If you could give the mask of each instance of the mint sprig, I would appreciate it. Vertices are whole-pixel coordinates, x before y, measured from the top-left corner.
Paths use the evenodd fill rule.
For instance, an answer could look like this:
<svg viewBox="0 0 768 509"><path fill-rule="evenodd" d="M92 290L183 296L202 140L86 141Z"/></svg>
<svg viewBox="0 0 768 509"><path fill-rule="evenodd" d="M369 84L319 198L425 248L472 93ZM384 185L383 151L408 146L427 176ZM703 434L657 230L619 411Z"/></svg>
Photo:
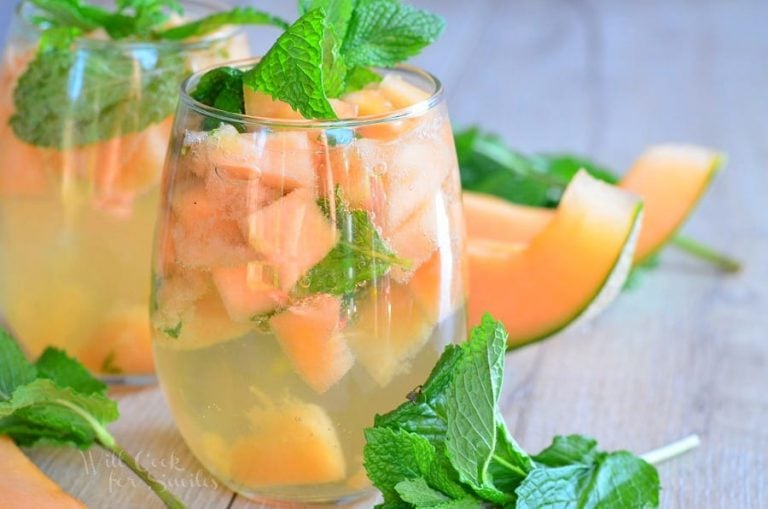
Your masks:
<svg viewBox="0 0 768 509"><path fill-rule="evenodd" d="M463 345L449 345L420 391L392 412L375 418L374 427L366 429L365 467L371 480L384 496L383 508L533 508L565 507L569 508L640 509L658 507L660 486L656 469L638 457L626 452L607 453L599 450L594 440L581 436L557 437L551 446L532 458L525 453L509 434L497 405L502 385L506 336L502 325L486 315Z"/></svg>
<svg viewBox="0 0 768 509"><path fill-rule="evenodd" d="M28 361L12 338L4 331L0 329L0 434L9 435L17 444L27 446L43 444L70 445L82 449L97 445L114 454L143 480L158 496L167 508L183 508L184 505L122 448L105 427L119 417L117 403L107 397L107 386L92 376L81 364L56 348L48 348L34 364Z"/></svg>

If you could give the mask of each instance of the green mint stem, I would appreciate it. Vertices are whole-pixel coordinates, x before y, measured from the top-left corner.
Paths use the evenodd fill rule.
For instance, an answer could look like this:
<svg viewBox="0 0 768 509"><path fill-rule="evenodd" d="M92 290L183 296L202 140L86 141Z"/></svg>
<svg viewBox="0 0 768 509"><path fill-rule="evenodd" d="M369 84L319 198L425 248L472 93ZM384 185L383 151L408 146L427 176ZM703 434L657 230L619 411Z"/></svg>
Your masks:
<svg viewBox="0 0 768 509"><path fill-rule="evenodd" d="M168 509L185 509L185 505L170 492L143 467L137 462L133 456L123 449L105 427L88 412L83 409L79 406L65 400L57 399L54 403L68 408L79 415L90 425L94 432L97 441L101 447L114 454L124 464L140 478L160 499Z"/></svg>
<svg viewBox="0 0 768 509"><path fill-rule="evenodd" d="M699 446L701 442L698 435L692 434L682 439L644 454L640 456L643 460L653 465L657 465L688 452Z"/></svg>
<svg viewBox="0 0 768 509"><path fill-rule="evenodd" d="M511 464L502 458L494 454L492 455L492 459L509 470L518 473L522 478L526 477L527 473L522 469L516 466Z"/></svg>
<svg viewBox="0 0 768 509"><path fill-rule="evenodd" d="M727 255L719 252L689 237L678 235L671 239L671 244L677 248L689 254L714 265L721 270L729 273L738 272L741 268L741 263Z"/></svg>

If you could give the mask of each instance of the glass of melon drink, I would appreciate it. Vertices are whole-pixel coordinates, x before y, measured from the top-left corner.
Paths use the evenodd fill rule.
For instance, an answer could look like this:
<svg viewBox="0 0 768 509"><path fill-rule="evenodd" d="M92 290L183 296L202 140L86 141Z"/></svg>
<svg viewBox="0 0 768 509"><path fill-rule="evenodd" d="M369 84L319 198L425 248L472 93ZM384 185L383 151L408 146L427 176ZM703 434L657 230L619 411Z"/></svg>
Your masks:
<svg viewBox="0 0 768 509"><path fill-rule="evenodd" d="M465 337L464 231L458 170L448 114L439 82L428 73L409 67L382 71L384 81L331 102L341 121L305 121L286 104L245 88L245 115L227 113L204 105L190 97L200 78L198 73L184 84L167 163L155 246L152 321L157 373L181 434L199 460L226 485L251 498L300 502L346 501L370 492L363 466L364 429L372 424L374 415L395 407L427 376L446 344Z"/></svg>
<svg viewBox="0 0 768 509"><path fill-rule="evenodd" d="M131 375L153 372L148 306L152 237L159 199L159 184L180 83L189 72L228 58L242 58L249 53L244 32L233 27L193 41L156 43L113 41L98 32L75 41L66 51L49 53L44 58L38 53L41 31L31 21L38 13L32 2L22 2L13 23L0 71L0 311L29 356L36 357L48 345L56 346L79 358L90 369L102 374L119 373ZM224 5L206 0L184 0L185 14L192 19L223 9Z"/></svg>

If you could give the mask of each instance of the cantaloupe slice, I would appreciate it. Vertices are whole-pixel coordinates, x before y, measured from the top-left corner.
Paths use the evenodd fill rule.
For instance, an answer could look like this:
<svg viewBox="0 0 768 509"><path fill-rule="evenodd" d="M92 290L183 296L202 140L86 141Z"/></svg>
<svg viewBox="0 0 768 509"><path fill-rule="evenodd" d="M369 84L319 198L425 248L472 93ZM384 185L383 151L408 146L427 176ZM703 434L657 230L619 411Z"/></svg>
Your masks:
<svg viewBox="0 0 768 509"><path fill-rule="evenodd" d="M330 418L320 406L291 399L279 404L254 408L249 413L252 431L250 435L239 439L233 444L230 471L231 479L238 485L251 488L274 486L292 486L327 483L344 480L346 473L346 467L341 445L334 425Z"/></svg>
<svg viewBox="0 0 768 509"><path fill-rule="evenodd" d="M278 287L286 291L292 289L300 277L321 260L336 244L338 234L336 229L325 216L317 203L314 195L310 190L301 188L293 192L248 216L245 227L249 241L254 250L267 260L274 268L278 276Z"/></svg>
<svg viewBox="0 0 768 509"><path fill-rule="evenodd" d="M94 330L91 340L81 350L77 356L89 370L99 373L125 373L138 374L154 372L154 362L152 353L150 324L148 311L145 306L136 305L125 309L117 310L105 317L99 326Z"/></svg>
<svg viewBox="0 0 768 509"><path fill-rule="evenodd" d="M247 322L236 322L231 319L218 294L214 290L210 292L198 300L176 320L172 316L162 312L163 308L161 303L161 312L153 316L153 325L156 331L155 337L156 343L159 347L177 350L193 350L211 346L240 338L249 332L254 328L254 324Z"/></svg>
<svg viewBox="0 0 768 509"><path fill-rule="evenodd" d="M639 233L642 205L636 196L599 181L582 171L571 182L551 222L527 244L511 241L470 237L468 244L470 283L469 323L477 323L487 311L504 323L508 333L510 346L523 344L551 335L581 316L588 316L605 306L619 292L630 269L636 238ZM504 216L509 205L501 201L497 203L500 218Z"/></svg>
<svg viewBox="0 0 768 509"><path fill-rule="evenodd" d="M641 196L645 204L645 216L635 255L635 263L641 263L655 253L672 237L688 216L707 188L724 159L722 154L701 147L686 145L659 145L650 148L642 154L622 180L620 187Z"/></svg>
<svg viewBox="0 0 768 509"><path fill-rule="evenodd" d="M9 437L0 435L0 488L0 508L10 509L21 508L50 509L87 509L84 504L64 491L41 471L14 443Z"/></svg>
<svg viewBox="0 0 768 509"><path fill-rule="evenodd" d="M346 330L346 339L357 359L377 384L383 387L387 386L395 376L408 370L412 359L427 342L436 324L433 312L423 308L408 288L393 282L383 282L381 286L369 289L369 294L358 303L358 315Z"/></svg>
<svg viewBox="0 0 768 509"><path fill-rule="evenodd" d="M271 268L262 262L255 261L244 265L233 267L216 267L211 270L212 278L230 318L235 321L248 322L255 315L269 312L286 303L289 297L286 292L275 287L276 277Z"/></svg>
<svg viewBox="0 0 768 509"><path fill-rule="evenodd" d="M465 191L463 195L467 233L470 238L478 238L511 242L528 243L546 227L554 216L554 210L545 208L518 205L491 195Z"/></svg>
<svg viewBox="0 0 768 509"><path fill-rule="evenodd" d="M325 294L320 294L293 306L270 319L270 325L287 356L292 362L298 373L308 385L318 393L324 393L345 375L353 365L354 358L343 336L339 333L341 304L338 298Z"/></svg>

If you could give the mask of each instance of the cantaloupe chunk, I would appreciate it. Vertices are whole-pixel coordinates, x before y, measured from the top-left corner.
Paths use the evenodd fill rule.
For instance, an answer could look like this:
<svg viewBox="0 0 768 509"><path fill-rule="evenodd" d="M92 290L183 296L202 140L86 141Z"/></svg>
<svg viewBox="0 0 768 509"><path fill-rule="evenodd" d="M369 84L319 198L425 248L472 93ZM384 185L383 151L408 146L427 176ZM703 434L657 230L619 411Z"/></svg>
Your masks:
<svg viewBox="0 0 768 509"><path fill-rule="evenodd" d="M509 334L509 345L518 345L551 335L580 317L588 316L605 306L620 290L629 271L636 238L639 232L642 204L636 196L599 181L582 171L571 182L552 221L528 243L470 237L468 244L470 281L469 323L477 323L486 311L503 322ZM499 217L509 214L508 204L498 201Z"/></svg>
<svg viewBox="0 0 768 509"><path fill-rule="evenodd" d="M0 490L0 508L9 509L21 509L25 508L44 509L87 509L84 504L64 491L41 471L14 443L8 436L0 436Z"/></svg>
<svg viewBox="0 0 768 509"><path fill-rule="evenodd" d="M293 306L270 319L271 327L286 354L303 380L318 393L324 393L341 379L347 373L354 363L354 358L343 336L339 333L341 304L338 298L325 294L320 294Z"/></svg>
<svg viewBox="0 0 768 509"><path fill-rule="evenodd" d="M175 220L171 227L176 256L181 264L194 268L241 265L255 259L256 255L247 243L237 220L230 218L223 203L212 200L204 185L196 183L174 189L174 196L171 206Z"/></svg>
<svg viewBox="0 0 768 509"><path fill-rule="evenodd" d="M401 76L394 74L387 74L379 84L378 89L388 101L392 103L396 109L402 109L428 99L431 94L405 81Z"/></svg>
<svg viewBox="0 0 768 509"><path fill-rule="evenodd" d="M396 375L408 371L411 359L417 354L427 342L436 324L430 317L430 313L422 307L408 288L393 282L383 282L381 286L371 288L367 296L359 301L357 319L351 323L346 332L346 338L356 358L366 370L376 383L383 387L387 386Z"/></svg>
<svg viewBox="0 0 768 509"><path fill-rule="evenodd" d="M274 286L276 276L268 266L261 262L251 262L247 264L235 267L216 267L211 270L213 281L218 291L224 305L231 319L235 321L250 321L253 316L271 311L287 302L288 295Z"/></svg>
<svg viewBox="0 0 768 509"><path fill-rule="evenodd" d="M248 216L246 228L251 247L275 267L278 277L278 287L284 290L290 290L303 275L332 249L336 242L338 234L336 229L323 214L312 192L306 189L298 189Z"/></svg>
<svg viewBox="0 0 768 509"><path fill-rule="evenodd" d="M316 153L316 163L320 191L326 196L334 196L337 187L341 189L342 193L350 208L366 210L377 214L384 209L384 190L381 176L375 172L375 168L371 165L361 156L356 143L334 146L320 145Z"/></svg>
<svg viewBox="0 0 768 509"><path fill-rule="evenodd" d="M467 233L470 238L478 238L511 242L528 243L546 227L554 216L554 210L545 208L517 205L494 196L466 191L462 194L465 211L469 211L465 215Z"/></svg>
<svg viewBox="0 0 768 509"><path fill-rule="evenodd" d="M299 130L289 130L268 132L263 130L253 134L256 141L256 153L254 164L263 184L287 192L301 187L310 189L314 189L316 181L312 147L307 133Z"/></svg>
<svg viewBox="0 0 768 509"><path fill-rule="evenodd" d="M244 95L245 113L250 116L260 117L272 119L291 119L300 120L304 118L300 113L292 108L289 104L282 101L273 99L269 94L254 90L247 86L243 86Z"/></svg>
<svg viewBox="0 0 768 509"><path fill-rule="evenodd" d="M95 329L90 340L81 350L77 356L89 370L99 373L128 373L133 374L152 373L154 369L151 341L151 333L148 309L141 304L112 312Z"/></svg>
<svg viewBox="0 0 768 509"><path fill-rule="evenodd" d="M329 101L334 111L339 119L351 119L357 117L359 109L358 105L343 100L337 99L330 99Z"/></svg>
<svg viewBox="0 0 768 509"><path fill-rule="evenodd" d="M374 165L378 161L384 168L383 184L387 203L384 220L385 229L391 230L398 227L437 193L448 173L456 170L456 158L453 145L446 146L415 137L394 144L383 146L372 141L360 140L360 147L366 147L366 142L373 145L364 149L372 153L362 155Z"/></svg>
<svg viewBox="0 0 768 509"><path fill-rule="evenodd" d="M184 311L175 323L172 316L164 313L162 303L159 312L153 316L153 325L157 332L155 336L157 345L162 348L177 350L191 350L203 348L240 338L249 332L254 328L254 324L247 322L236 322L231 319L219 296L215 291L211 291L194 303L191 307Z"/></svg>
<svg viewBox="0 0 768 509"><path fill-rule="evenodd" d="M371 88L353 92L344 96L344 101L357 107L358 117L379 116L395 111L395 106L379 90ZM389 140L398 136L406 130L406 123L401 120L387 121L358 127L357 130L361 137L385 140Z"/></svg>
<svg viewBox="0 0 768 509"><path fill-rule="evenodd" d="M635 263L641 263L656 252L672 237L688 216L707 188L723 161L722 154L701 147L686 145L659 145L650 148L638 159L620 183L620 187L641 196L645 204L645 216L635 255Z"/></svg>
<svg viewBox="0 0 768 509"><path fill-rule="evenodd" d="M271 486L294 486L327 483L344 480L346 473L346 467L341 445L334 424L324 410L319 406L295 400L289 400L281 404L254 408L249 413L252 430L251 435L239 439L233 444L230 472L233 481L240 486L255 488Z"/></svg>
<svg viewBox="0 0 768 509"><path fill-rule="evenodd" d="M400 283L405 283L415 271L435 253L441 243L448 247L449 239L449 227L442 194L436 194L425 202L423 206L412 214L405 222L392 232L385 231L383 235L398 258L409 261L409 266L407 270L400 267L392 267L391 276Z"/></svg>
<svg viewBox="0 0 768 509"><path fill-rule="evenodd" d="M425 310L431 322L438 323L449 317L466 304L466 272L460 264L460 258L446 248L445 250L437 252L415 272L407 283L407 287L421 308Z"/></svg>

